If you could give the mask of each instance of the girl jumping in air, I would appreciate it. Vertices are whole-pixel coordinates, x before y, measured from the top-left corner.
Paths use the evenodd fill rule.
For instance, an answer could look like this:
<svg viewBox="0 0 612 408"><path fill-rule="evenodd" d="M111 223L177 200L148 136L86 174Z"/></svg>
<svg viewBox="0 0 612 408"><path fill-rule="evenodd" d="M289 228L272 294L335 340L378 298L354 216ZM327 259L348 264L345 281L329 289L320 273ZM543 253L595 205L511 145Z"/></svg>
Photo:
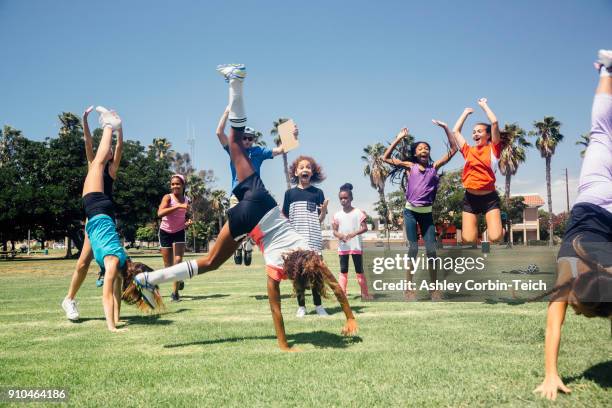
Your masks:
<svg viewBox="0 0 612 408"><path fill-rule="evenodd" d="M90 265L93 258L90 240L85 232L83 245L70 284L67 295L62 302L62 306L69 320L78 320L80 316L76 304L75 298L77 293L86 277ZM123 141L122 128L117 128L118 136L116 145L114 151L104 167L103 178L104 193L112 200L113 184L117 176L122 154L123 146ZM88 115L93 110L93 106L89 106L84 112L82 121L83 125L86 156L89 170L95 157L93 147L93 143L88 122Z"/></svg>
<svg viewBox="0 0 612 408"><path fill-rule="evenodd" d="M432 214L432 206L436 196L439 182L438 169L445 165L457 151L452 135L448 127L444 122L433 120L434 124L440 126L445 132L451 149L434 163L430 156L430 146L427 142L419 141L412 144L409 158L405 160L391 158L392 152L403 139L408 137L409 133L407 128L401 129L393 143L388 147L383 156L385 162L399 168L406 169L406 205L403 212L406 235L409 246L409 257L416 258L418 251L418 235L417 224L425 243L427 257L436 258L436 232ZM434 263L430 263L429 268L431 282L436 282L437 274ZM412 301L416 299L416 293L412 290L406 290L405 294L406 300ZM439 291L432 291L431 300L441 300L442 296ZM407 270L407 279L412 282L415 271Z"/></svg>
<svg viewBox="0 0 612 408"><path fill-rule="evenodd" d="M592 109L592 122L589 145L586 150L581 170L576 204L572 208L569 221L557 259L557 279L555 288L541 297L552 294L552 298L548 305L544 352L545 368L545 376L543 382L533 391L550 400L555 400L559 390L565 393L571 392L559 375L557 365L561 336L561 329L564 322L568 304L579 314L589 317L612 318L612 50L600 50L596 67L601 74L595 94Z"/></svg>
<svg viewBox="0 0 612 408"><path fill-rule="evenodd" d="M268 296L279 347L285 351L298 351L288 346L281 309L281 301L279 284L282 279L292 279L295 292L307 287L314 288L322 297L327 295L326 285L332 290L341 305L347 320L342 330L342 334L349 335L357 333L357 324L345 295L332 274L316 252L309 250L308 242L295 231L265 187L259 175L255 172L242 143L246 118L243 101L243 83L246 73L243 65L227 65L218 67L219 72L224 75L230 86L229 119L231 126L229 134L229 149L231 159L235 166L238 183L233 192L240 203L228 210L228 221L220 231L217 241L208 256L189 261L150 273L146 272L138 275L123 293L124 299L134 302L146 302L151 309L157 307L158 299L155 294L156 286L161 283L185 279L217 269L233 255L243 237L250 235L261 249L266 266Z"/></svg>
<svg viewBox="0 0 612 408"><path fill-rule="evenodd" d="M466 108L459 118L453 129L453 134L456 142L456 146L465 159L465 163L462 176L463 185L466 191L464 200L462 216L462 241L469 243L476 243L478 236L478 214L485 214L488 240L495 242L503 236L500 208L500 200L495 187L495 172L502 149L501 138L498 121L495 115L489 107L486 98L480 98L477 103L483 109L490 123L477 123L472 132L472 138L475 142L474 146L469 146L460 132L466 119L473 112L473 108Z"/></svg>
<svg viewBox="0 0 612 408"><path fill-rule="evenodd" d="M352 258L359 286L360 286L362 299L367 300L371 300L374 298L369 294L366 280L364 274L362 252L362 244L360 235L367 231L366 214L361 210L352 206L353 196L353 186L349 183L345 183L340 188L339 195L339 199L343 209L334 214L332 222L333 232L334 236L339 240L338 246L338 250L340 265L340 273L338 281L345 294L347 293L348 274L349 262L349 256Z"/></svg>
<svg viewBox="0 0 612 408"><path fill-rule="evenodd" d="M162 218L159 230L159 240L161 253L163 258L164 266L168 267L182 262L185 249L186 235L186 229L190 226L192 221L186 219L186 215L189 210L189 200L185 194L185 179L183 175L176 174L171 177L170 183L171 193L164 196L160 204L157 215ZM173 290L171 294L171 299L176 302L180 301L179 291L185 287L183 281L175 281L173 284Z"/></svg>

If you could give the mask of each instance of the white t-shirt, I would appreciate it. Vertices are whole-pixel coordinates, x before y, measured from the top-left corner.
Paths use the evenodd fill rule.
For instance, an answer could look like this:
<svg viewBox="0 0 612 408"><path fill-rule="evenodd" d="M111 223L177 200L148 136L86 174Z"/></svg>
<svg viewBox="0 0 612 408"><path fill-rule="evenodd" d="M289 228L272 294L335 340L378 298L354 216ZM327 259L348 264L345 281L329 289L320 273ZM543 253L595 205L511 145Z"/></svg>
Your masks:
<svg viewBox="0 0 612 408"><path fill-rule="evenodd" d="M332 221L335 227L337 225L338 232L342 234L346 234L354 232L360 229L361 224L365 221L366 217L365 213L361 210L357 208L353 208L353 210L348 213L341 210L334 214ZM361 236L358 235L346 242L339 241L338 246L338 252L340 255L353 254L362 254L362 243Z"/></svg>

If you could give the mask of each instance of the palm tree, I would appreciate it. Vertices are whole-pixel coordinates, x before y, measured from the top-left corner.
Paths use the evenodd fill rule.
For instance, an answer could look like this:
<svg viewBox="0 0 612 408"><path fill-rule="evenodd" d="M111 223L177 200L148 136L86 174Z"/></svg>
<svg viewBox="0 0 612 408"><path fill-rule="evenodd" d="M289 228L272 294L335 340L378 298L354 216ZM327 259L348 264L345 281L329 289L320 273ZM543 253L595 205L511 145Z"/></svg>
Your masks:
<svg viewBox="0 0 612 408"><path fill-rule="evenodd" d="M581 157L584 158L585 153L590 141L590 135L589 133L585 133L581 135L579 139L576 143L574 144L584 146L584 148L580 153Z"/></svg>
<svg viewBox="0 0 612 408"><path fill-rule="evenodd" d="M391 217L389 215L388 207L385 196L385 184L390 172L388 165L382 160L383 155L386 149L384 145L380 143L366 146L363 150L364 155L360 158L366 162L364 169L364 176L369 176L371 185L372 188L376 189L379 195L378 212L385 222L385 227L387 238L389 237L389 221Z"/></svg>
<svg viewBox="0 0 612 408"><path fill-rule="evenodd" d="M170 148L172 144L165 138L154 138L152 143L153 144L149 145L149 150L153 152L156 159L162 160L171 152Z"/></svg>
<svg viewBox="0 0 612 408"><path fill-rule="evenodd" d="M270 131L270 135L274 138L274 142L278 148L282 143L278 130L278 126L283 123L289 120L289 118L280 118L273 122L273 127ZM291 189L291 186L288 162L287 153L283 152L282 154L283 158L283 163L285 175L286 179L287 189Z"/></svg>
<svg viewBox="0 0 612 408"><path fill-rule="evenodd" d="M525 149L533 145L525 139L526 133L516 122L511 124L506 124L502 133L504 136L504 143L499 162L499 167L500 171L505 177L505 192L504 196L506 208L509 208L511 179L516 173L520 164L526 160ZM511 221L510 217L506 217L506 240L508 247L512 246L511 241L509 238Z"/></svg>
<svg viewBox="0 0 612 408"><path fill-rule="evenodd" d="M263 139L263 133L259 131L255 131L253 135L254 137L254 139L253 144L256 145L264 147L268 145L267 144Z"/></svg>
<svg viewBox="0 0 612 408"><path fill-rule="evenodd" d="M227 207L229 207L229 201L226 195L226 192L222 190L212 190L210 197L210 203L212 208L216 214L218 219L219 231L221 231L223 224L223 216Z"/></svg>
<svg viewBox="0 0 612 408"><path fill-rule="evenodd" d="M507 203L510 196L511 177L515 175L520 164L526 161L526 156L525 149L534 145L527 141L525 130L521 128L518 124L513 123L511 124L506 124L502 133L507 135L504 141L504 145L499 162L499 167L501 174L505 175L505 192L504 196Z"/></svg>
<svg viewBox="0 0 612 408"><path fill-rule="evenodd" d="M561 123L551 116L545 116L543 121L534 121L533 125L535 129L529 132L529 136L536 136L536 148L540 151L541 157L545 158L546 166L546 174L547 196L549 216L549 246L553 245L552 201L551 188L551 161L558 143L562 141L564 136L560 132Z"/></svg>
<svg viewBox="0 0 612 408"><path fill-rule="evenodd" d="M75 131L82 131L81 119L74 114L70 112L62 112L58 117L60 121L61 125L59 132L59 137L65 136Z"/></svg>

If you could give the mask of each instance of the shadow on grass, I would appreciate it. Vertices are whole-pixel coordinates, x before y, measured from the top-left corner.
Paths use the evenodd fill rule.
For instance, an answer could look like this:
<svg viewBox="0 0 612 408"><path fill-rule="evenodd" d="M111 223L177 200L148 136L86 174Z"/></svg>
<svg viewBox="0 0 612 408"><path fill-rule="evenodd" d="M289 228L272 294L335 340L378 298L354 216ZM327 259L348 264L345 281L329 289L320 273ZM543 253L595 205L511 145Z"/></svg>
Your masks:
<svg viewBox="0 0 612 408"><path fill-rule="evenodd" d="M311 344L318 348L346 348L352 344L359 343L364 340L358 336L344 336L337 334L321 331L313 331L315 332L293 334L287 335L288 343L292 346L297 346L301 344ZM236 337L216 339L184 343L163 345L164 348L172 348L185 347L197 345L207 345L225 343L232 343L253 340L275 340L277 336L249 336L245 337Z"/></svg>
<svg viewBox="0 0 612 408"><path fill-rule="evenodd" d="M267 295L253 295L249 297L256 299L257 300L267 300L269 299ZM280 298L283 299L285 299L294 298L295 296L288 294L282 294Z"/></svg>
<svg viewBox="0 0 612 408"><path fill-rule="evenodd" d="M341 313L343 312L341 306L337 305L339 306L329 307L330 308L326 307L325 308L329 315L333 315L337 313ZM363 306L359 305L355 306L356 305L351 305L351 310L355 313L361 313L363 309L367 309L367 306ZM309 313L310 314L315 314L314 310L313 312Z"/></svg>
<svg viewBox="0 0 612 408"><path fill-rule="evenodd" d="M182 299L197 300L201 300L212 299L228 297L231 295L226 294L222 294L202 295L183 295L181 294L180 298Z"/></svg>
<svg viewBox="0 0 612 408"><path fill-rule="evenodd" d="M492 305L499 304L504 304L513 306L520 305L527 303L527 300L523 299L505 298L491 299L493 298L488 298L484 300L485 305L486 304Z"/></svg>
<svg viewBox="0 0 612 408"><path fill-rule="evenodd" d="M570 377L564 377L563 380L565 384L571 383L581 379L584 379L592 381L596 383L603 388L612 388L612 360L600 363L593 366L584 371L581 375Z"/></svg>
<svg viewBox="0 0 612 408"><path fill-rule="evenodd" d="M169 325L175 323L171 320L160 319L163 315L176 314L192 310L192 309L183 308L170 312L165 312L161 314L140 315L122 316L121 320L126 322L129 325L160 325L164 326ZM90 318L81 318L76 321L72 321L73 324L79 324L90 321L105 321L105 317L92 317Z"/></svg>

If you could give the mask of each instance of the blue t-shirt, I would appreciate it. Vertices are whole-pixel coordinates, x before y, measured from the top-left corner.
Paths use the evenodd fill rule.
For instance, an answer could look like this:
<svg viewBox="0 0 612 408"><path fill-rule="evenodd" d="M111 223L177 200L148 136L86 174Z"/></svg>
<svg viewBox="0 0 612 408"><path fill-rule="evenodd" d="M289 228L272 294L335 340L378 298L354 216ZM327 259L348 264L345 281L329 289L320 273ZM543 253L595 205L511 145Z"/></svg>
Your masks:
<svg viewBox="0 0 612 408"><path fill-rule="evenodd" d="M264 160L271 159L273 158L273 153L272 149L266 148L259 146L254 146L246 150L247 154L251 162L256 173L260 175L260 169L262 164ZM230 159L230 166L232 177L232 192L238 183L235 166ZM222 146L229 155L229 145Z"/></svg>

